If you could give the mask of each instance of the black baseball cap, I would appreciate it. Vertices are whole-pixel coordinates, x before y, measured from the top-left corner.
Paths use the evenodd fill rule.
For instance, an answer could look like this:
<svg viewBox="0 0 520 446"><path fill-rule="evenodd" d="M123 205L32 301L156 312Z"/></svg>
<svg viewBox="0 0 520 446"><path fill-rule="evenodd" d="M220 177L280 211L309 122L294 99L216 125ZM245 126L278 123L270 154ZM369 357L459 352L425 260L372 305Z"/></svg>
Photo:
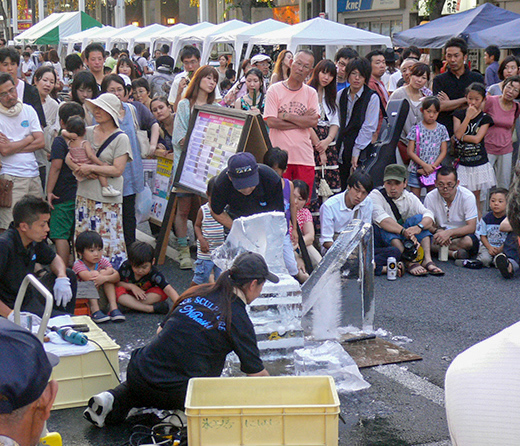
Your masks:
<svg viewBox="0 0 520 446"><path fill-rule="evenodd" d="M228 162L228 175L235 189L239 190L257 186L259 182L258 165L255 158L251 153L245 152L239 152L231 157Z"/></svg>
<svg viewBox="0 0 520 446"><path fill-rule="evenodd" d="M173 72L174 67L175 63L173 58L169 56L165 55L161 56L156 59L156 69L159 71L169 73Z"/></svg>
<svg viewBox="0 0 520 446"><path fill-rule="evenodd" d="M52 372L52 368L59 363L59 358L54 354L46 353L41 342L30 332L4 318L0 318L0 414L9 414L16 410L32 403L40 397L47 386Z"/></svg>
<svg viewBox="0 0 520 446"><path fill-rule="evenodd" d="M237 257L234 262L232 267L230 269L230 276L233 280L237 280L252 279L250 280L259 279L268 280L274 283L279 283L279 277L269 271L268 267L264 259L260 254L252 252L244 252Z"/></svg>

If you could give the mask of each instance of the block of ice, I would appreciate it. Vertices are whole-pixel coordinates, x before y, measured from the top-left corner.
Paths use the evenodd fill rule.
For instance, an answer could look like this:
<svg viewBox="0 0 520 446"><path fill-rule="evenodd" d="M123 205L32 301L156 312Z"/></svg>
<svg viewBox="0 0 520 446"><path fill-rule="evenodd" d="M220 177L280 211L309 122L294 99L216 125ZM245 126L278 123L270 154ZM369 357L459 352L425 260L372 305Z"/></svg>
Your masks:
<svg viewBox="0 0 520 446"><path fill-rule="evenodd" d="M250 251L261 254L264 258L271 271L276 274L288 274L284 261L283 254L283 248L284 238L287 231L287 222L282 212L267 212L246 217L242 217L234 220L231 230L224 244L217 248L212 255L213 260L217 266L223 270L229 269L237 256L243 252Z"/></svg>
<svg viewBox="0 0 520 446"><path fill-rule="evenodd" d="M342 232L314 271L302 287L303 308L302 312L303 318L302 323L305 335L318 340L339 339L339 328L351 327L356 331L360 329L369 330L373 329L374 311L374 291L373 286L374 272L372 226L356 220Z"/></svg>
<svg viewBox="0 0 520 446"><path fill-rule="evenodd" d="M311 345L294 351L294 369L295 375L331 375L334 379L338 392L349 392L364 389L371 386L363 378L355 362L351 357L338 342L330 341L325 341L324 343L316 345Z"/></svg>

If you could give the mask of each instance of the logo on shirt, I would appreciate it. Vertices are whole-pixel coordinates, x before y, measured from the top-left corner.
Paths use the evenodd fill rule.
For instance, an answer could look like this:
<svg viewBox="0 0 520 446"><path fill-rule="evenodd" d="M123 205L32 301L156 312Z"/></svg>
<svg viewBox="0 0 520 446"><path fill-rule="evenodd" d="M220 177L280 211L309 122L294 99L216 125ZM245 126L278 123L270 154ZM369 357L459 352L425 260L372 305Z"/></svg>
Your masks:
<svg viewBox="0 0 520 446"><path fill-rule="evenodd" d="M261 206L265 206L268 204L265 202L259 202L259 205Z"/></svg>
<svg viewBox="0 0 520 446"><path fill-rule="evenodd" d="M25 120L21 122L21 126L24 128L28 128L29 126L30 125L28 120Z"/></svg>

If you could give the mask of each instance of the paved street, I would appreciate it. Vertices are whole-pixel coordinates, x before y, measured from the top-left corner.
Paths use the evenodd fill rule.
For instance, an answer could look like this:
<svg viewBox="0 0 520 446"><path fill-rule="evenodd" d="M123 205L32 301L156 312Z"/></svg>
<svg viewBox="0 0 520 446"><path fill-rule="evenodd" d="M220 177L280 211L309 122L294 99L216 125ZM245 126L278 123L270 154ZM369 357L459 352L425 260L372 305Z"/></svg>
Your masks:
<svg viewBox="0 0 520 446"><path fill-rule="evenodd" d="M447 273L444 277L413 277L409 275L394 282L387 281L386 277L376 278L376 327L383 338L399 344L425 358L420 361L361 370L362 374L371 385L369 389L341 396L341 413L345 423L340 422L340 445L379 445L383 446L412 445L445 446L450 445L443 403L444 395L443 391L444 375L451 361L458 353L477 342L518 321L517 281L505 281L495 269L473 271L456 267L451 263L441 265ZM53 411L48 429L60 432L66 446L84 445L113 446L126 444L130 433L130 426L99 430L81 418L82 408ZM125 324L106 324L102 327L121 345L121 371L125 369L132 349L145 343L154 332L160 317L130 313ZM185 290L191 279L191 273L179 270L175 262L168 260L162 269L179 291Z"/></svg>

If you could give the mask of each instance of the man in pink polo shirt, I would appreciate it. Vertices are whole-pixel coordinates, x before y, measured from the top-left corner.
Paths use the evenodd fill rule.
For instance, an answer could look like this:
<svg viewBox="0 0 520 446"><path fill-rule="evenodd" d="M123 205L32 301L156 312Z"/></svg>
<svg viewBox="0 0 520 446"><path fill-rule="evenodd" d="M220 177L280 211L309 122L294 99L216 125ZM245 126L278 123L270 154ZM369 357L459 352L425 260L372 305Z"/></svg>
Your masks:
<svg viewBox="0 0 520 446"><path fill-rule="evenodd" d="M318 92L304 83L307 77L311 73L314 63L313 53L307 50L301 50L295 55L291 70L290 77L285 81L272 85L267 92L264 118L270 129L270 139L273 145L287 151L289 156L288 168L284 176L290 180L299 179L304 181L308 184L311 191L313 186L315 166L311 133L317 124L319 116Z"/></svg>

